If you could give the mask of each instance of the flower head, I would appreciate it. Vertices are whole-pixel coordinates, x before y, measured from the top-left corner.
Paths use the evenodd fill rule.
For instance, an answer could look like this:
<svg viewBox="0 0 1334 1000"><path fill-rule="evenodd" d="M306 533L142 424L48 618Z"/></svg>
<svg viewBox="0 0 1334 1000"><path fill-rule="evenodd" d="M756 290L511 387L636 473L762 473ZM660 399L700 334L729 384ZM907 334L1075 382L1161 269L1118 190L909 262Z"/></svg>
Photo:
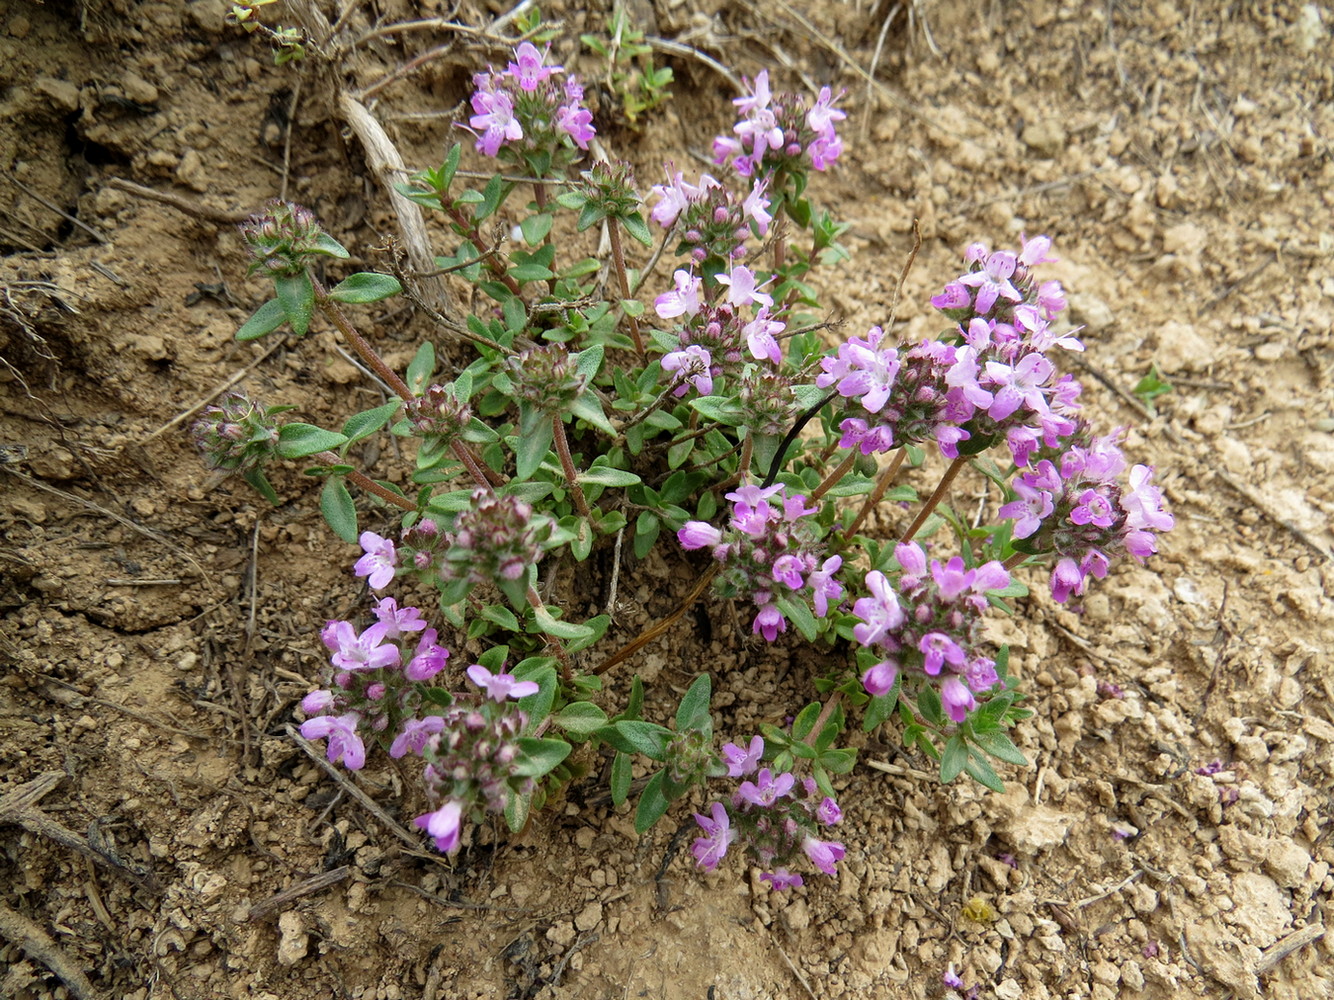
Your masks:
<svg viewBox="0 0 1334 1000"><path fill-rule="evenodd" d="M511 698L516 700L537 693L540 689L538 683L531 681L518 681L513 675L506 673L493 674L484 666L475 663L467 668L466 674L473 683L486 692L487 696L497 702L502 702Z"/></svg>

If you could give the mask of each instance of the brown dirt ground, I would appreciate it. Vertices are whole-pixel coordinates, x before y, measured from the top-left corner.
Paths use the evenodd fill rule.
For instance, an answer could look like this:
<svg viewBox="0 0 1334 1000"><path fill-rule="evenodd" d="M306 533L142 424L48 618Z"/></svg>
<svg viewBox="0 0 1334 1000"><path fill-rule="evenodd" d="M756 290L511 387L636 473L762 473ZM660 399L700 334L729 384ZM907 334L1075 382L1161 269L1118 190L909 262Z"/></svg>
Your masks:
<svg viewBox="0 0 1334 1000"><path fill-rule="evenodd" d="M860 738L862 765L844 781L844 874L774 896L735 860L701 878L672 834L689 819L683 808L642 841L587 781L516 840L484 829L452 864L406 843L334 785L283 731L321 664L317 627L361 605L346 569L353 555L323 529L311 480L282 471L276 510L239 484L211 482L184 434L188 414L239 373L246 388L328 426L379 398L321 328L308 340L237 345L231 336L265 291L245 274L237 233L218 214L250 211L285 185L369 264L395 223L357 143L331 114L332 86L368 87L412 55L452 40L439 60L378 92L374 108L413 168L439 162L473 67L503 52L467 35L421 32L279 70L261 42L223 24L221 1L0 3L0 532L0 796L51 773L36 814L0 797L0 996L165 998L468 997L937 997L949 961L981 997L1319 997L1333 994L1331 792L1334 786L1334 608L1328 522L1334 507L1334 241L1332 9L1296 3L1003 3L747 4L715 10L682 3L632 8L656 30L737 66L848 87L848 157L814 194L852 222L853 263L825 293L852 333L882 320L917 217L925 240L898 315L908 338L934 329L925 299L952 275L967 242L1013 245L1020 230L1052 234L1076 321L1086 325L1088 393L1109 425L1126 425L1133 459L1156 463L1178 522L1150 567L1121 566L1077 608L1036 595L996 631L1011 643L1037 715L1016 733L1034 766L1009 773L1006 795L921 778L891 731ZM666 701L706 664L714 670L719 730L743 734L812 697L813 654L796 641L758 648L716 602L708 640L698 621L611 675L609 698L623 698L633 669ZM608 130L603 141L651 183L665 154L702 151L726 118L727 85L698 59L674 56L679 98L641 134ZM613 646L672 608L690 582L675 556L625 568ZM367 323L390 360L404 364L431 325L401 311ZM399 821L413 814L398 792L411 775L376 766L356 783ZM383 0L355 4L347 31L449 11ZM1125 395L1154 361L1176 386L1149 418ZM201 206L192 213L112 187L117 176ZM391 479L404 468L388 439L361 456ZM571 39L603 18L557 3ZM265 901L326 871L331 884L298 899ZM566 587L595 607L606 595L601 575ZM503 11L464 7L460 19L480 25ZM958 503L986 502L982 485L963 485Z"/></svg>

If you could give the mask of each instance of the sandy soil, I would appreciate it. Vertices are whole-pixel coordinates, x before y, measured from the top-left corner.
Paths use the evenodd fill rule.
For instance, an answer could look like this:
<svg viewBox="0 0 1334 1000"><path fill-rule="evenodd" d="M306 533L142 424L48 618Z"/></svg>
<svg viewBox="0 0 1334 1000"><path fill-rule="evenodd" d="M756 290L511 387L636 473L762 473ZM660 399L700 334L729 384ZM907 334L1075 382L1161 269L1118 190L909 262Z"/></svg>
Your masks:
<svg viewBox="0 0 1334 1000"><path fill-rule="evenodd" d="M785 4L642 7L651 29L752 73L847 86L849 153L816 196L852 221L853 264L824 294L850 333L882 321L917 218L925 240L898 314L906 338L934 331L926 298L953 275L965 244L1013 245L1020 231L1050 233L1089 349L1081 375L1107 425L1125 425L1132 458L1156 464L1178 523L1150 567L1121 566L1079 606L1059 607L1040 591L998 628L1037 712L1015 735L1035 766L1006 774L1008 793L933 782L890 730L859 738L861 766L844 780L844 875L776 896L735 861L702 878L682 848L686 808L637 841L630 817L600 803L591 777L517 839L484 829L452 864L409 842L335 785L285 732L320 666L319 625L360 605L346 568L355 554L325 531L314 484L293 468L275 475L281 507L207 474L184 433L192 411L233 381L326 425L379 399L322 327L306 340L237 345L231 335L265 293L249 278L231 218L282 192L311 206L368 267L395 226L385 194L331 103L335 87L368 88L429 47L454 44L424 68L377 90L372 106L412 168L439 162L474 67L504 52L470 35L420 31L275 69L263 43L223 24L223 2L0 4L0 842L0 996L21 1000L78 995L130 998L938 997L949 962L978 997L1320 997L1334 994L1329 937L1334 773L1334 578L1328 522L1334 507L1334 148L1333 10L1295 3L1028 3L826 4L804 14ZM664 704L705 665L714 671L718 731L743 733L809 699L818 664L798 640L760 647L719 603L609 677L609 699L623 698L636 671ZM665 154L704 150L726 119L729 85L699 59L675 55L678 98L641 133L608 128L603 141L651 184ZM613 645L675 607L694 572L677 556L625 567ZM369 324L389 360L403 364L432 329L426 318L395 311ZM396 824L413 815L406 773L379 766L355 783ZM342 37L439 10L392 1L358 4ZM561 61L598 73L572 40L604 17L555 4L568 29ZM1149 415L1128 392L1154 363L1175 387ZM606 598L600 575L567 582L572 613ZM406 473L387 438L362 457L390 479ZM116 177L177 197L188 211L114 186ZM502 12L464 5L459 20L478 26ZM960 507L984 499L983 484L960 484Z"/></svg>

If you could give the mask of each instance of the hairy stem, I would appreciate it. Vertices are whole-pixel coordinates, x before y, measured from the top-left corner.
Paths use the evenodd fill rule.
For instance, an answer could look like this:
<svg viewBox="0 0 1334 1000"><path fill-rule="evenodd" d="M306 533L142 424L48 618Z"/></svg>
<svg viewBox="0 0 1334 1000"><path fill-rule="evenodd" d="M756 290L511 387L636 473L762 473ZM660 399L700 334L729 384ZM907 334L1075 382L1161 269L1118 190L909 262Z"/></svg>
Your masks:
<svg viewBox="0 0 1334 1000"><path fill-rule="evenodd" d="M897 475L906 455L906 449L900 448L890 465L883 470L878 478L872 493L867 497L851 525L844 533L844 541L850 541L856 534L870 513L879 503Z"/></svg>
<svg viewBox="0 0 1334 1000"><path fill-rule="evenodd" d="M578 479L578 472L574 465L562 419L559 414L552 415L553 441L577 511L582 518L590 518L591 512L588 503Z"/></svg>
<svg viewBox="0 0 1334 1000"><path fill-rule="evenodd" d="M618 219L610 218L608 224L614 267L616 271L623 300L630 298L630 293ZM628 325L638 356L642 359L646 353L637 318L627 314Z"/></svg>
<svg viewBox="0 0 1334 1000"><path fill-rule="evenodd" d="M904 533L900 540L900 544L910 541L944 497L952 483L968 460L965 456L958 456L947 469L936 488L908 529Z"/></svg>
<svg viewBox="0 0 1334 1000"><path fill-rule="evenodd" d="M857 457L856 449L852 449L836 469L827 476L812 493L808 499L812 502L817 502L834 486L841 481L844 476L855 464Z"/></svg>
<svg viewBox="0 0 1334 1000"><path fill-rule="evenodd" d="M813 741L818 740L820 733L830 718L841 703L843 696L842 691L835 691L833 695L823 707L811 730L811 737Z"/></svg>
<svg viewBox="0 0 1334 1000"><path fill-rule="evenodd" d="M418 508L414 502L382 486L357 469L345 474L347 479L363 491L373 495L391 505L407 511L415 512ZM310 457L331 466L346 464L347 460L330 451L325 451Z"/></svg>
<svg viewBox="0 0 1334 1000"><path fill-rule="evenodd" d="M1029 558L1029 554L1021 552L1013 552L1003 563L1004 568L1008 571L1015 569L1023 563Z"/></svg>
<svg viewBox="0 0 1334 1000"><path fill-rule="evenodd" d="M413 398L410 390L405 381L385 363L368 341L356 330L328 294L320 282L312 275L310 279L314 287L316 302L326 316L339 330L366 364L397 394L405 401L409 401Z"/></svg>
<svg viewBox="0 0 1334 1000"><path fill-rule="evenodd" d="M573 665L569 654L561 644L558 638L548 633L543 633L554 652L562 667L562 678L567 684L573 681ZM529 603L537 612L548 614L544 603L534 586L528 585L526 596Z"/></svg>

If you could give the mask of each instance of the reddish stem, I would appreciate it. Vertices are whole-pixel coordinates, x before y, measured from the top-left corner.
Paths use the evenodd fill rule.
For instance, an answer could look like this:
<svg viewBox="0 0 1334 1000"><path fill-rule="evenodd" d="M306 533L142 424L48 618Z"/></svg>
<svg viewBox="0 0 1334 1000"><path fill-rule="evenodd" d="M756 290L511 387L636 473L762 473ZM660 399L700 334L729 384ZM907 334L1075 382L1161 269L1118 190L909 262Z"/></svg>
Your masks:
<svg viewBox="0 0 1334 1000"><path fill-rule="evenodd" d="M344 336L366 364L405 401L411 401L412 394L404 380L383 361L368 341L354 328L331 298L318 280L311 276L317 303L325 314Z"/></svg>
<svg viewBox="0 0 1334 1000"><path fill-rule="evenodd" d="M864 502L856 517L844 534L844 540L849 541L854 537L869 514L878 504L893 481L904 460L906 453L906 449L900 448L892 462L880 475L872 492Z"/></svg>
<svg viewBox="0 0 1334 1000"><path fill-rule="evenodd" d="M950 486L967 461L966 456L959 456L953 461L944 474L935 490L911 525L904 533L900 540L900 544L910 541L945 496Z"/></svg>
<svg viewBox="0 0 1334 1000"><path fill-rule="evenodd" d="M574 465L563 423L560 414L552 415L553 441L577 510L580 516L587 519L592 515L586 498L578 481L578 473Z"/></svg>
<svg viewBox="0 0 1334 1000"><path fill-rule="evenodd" d="M630 293L622 244L620 236L618 219L612 218L607 221L612 250L614 266L618 277L622 299L627 301L630 297ZM645 349L637 318L627 314L629 328L638 356L644 358Z"/></svg>
<svg viewBox="0 0 1334 1000"><path fill-rule="evenodd" d="M817 502L834 486L838 483L853 466L857 457L856 449L850 450L848 454L836 469L828 475L825 479L809 497L809 502Z"/></svg>

